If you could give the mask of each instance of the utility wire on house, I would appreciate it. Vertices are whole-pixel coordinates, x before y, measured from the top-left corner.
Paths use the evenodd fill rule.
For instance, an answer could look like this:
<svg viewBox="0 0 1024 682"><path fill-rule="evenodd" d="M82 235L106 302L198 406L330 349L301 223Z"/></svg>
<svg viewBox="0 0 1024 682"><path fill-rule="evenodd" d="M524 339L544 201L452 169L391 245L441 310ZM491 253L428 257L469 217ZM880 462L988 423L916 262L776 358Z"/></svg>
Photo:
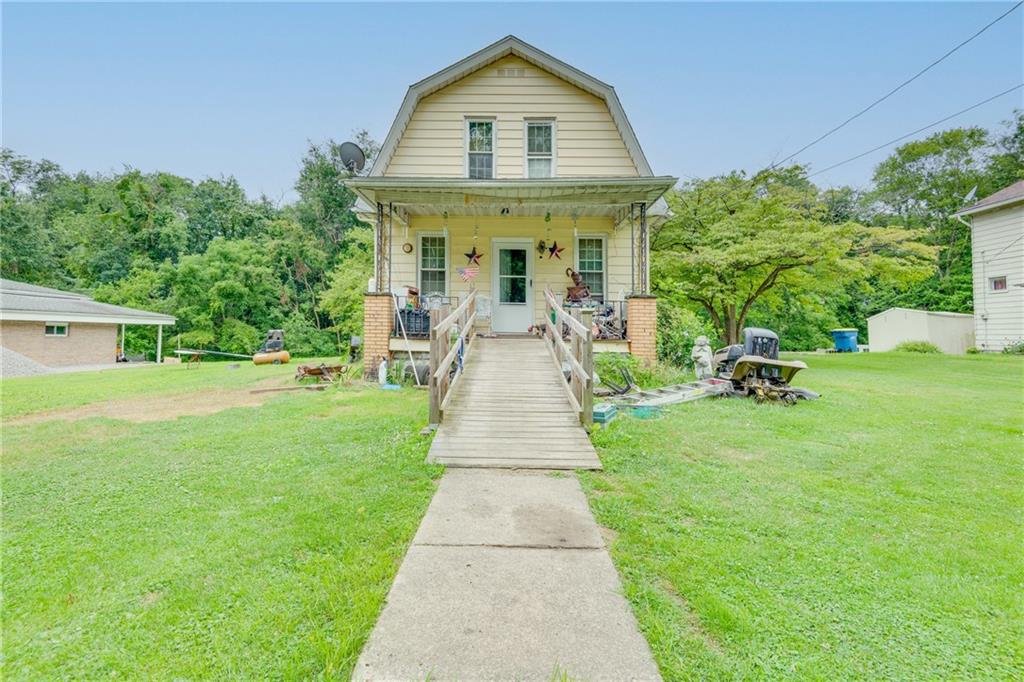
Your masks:
<svg viewBox="0 0 1024 682"><path fill-rule="evenodd" d="M936 66L982 34L997 23L1024 4L1024 0L1021 0L1008 10L938 58L909 78L844 121L783 159L772 164L771 169L785 163L833 134L872 109Z"/></svg>
<svg viewBox="0 0 1024 682"><path fill-rule="evenodd" d="M877 146L866 151L817 171L811 173L806 177L812 177L826 172L861 158L905 139L911 137L984 105L992 101L1024 87L1024 83L1021 83L984 100L918 129Z"/></svg>

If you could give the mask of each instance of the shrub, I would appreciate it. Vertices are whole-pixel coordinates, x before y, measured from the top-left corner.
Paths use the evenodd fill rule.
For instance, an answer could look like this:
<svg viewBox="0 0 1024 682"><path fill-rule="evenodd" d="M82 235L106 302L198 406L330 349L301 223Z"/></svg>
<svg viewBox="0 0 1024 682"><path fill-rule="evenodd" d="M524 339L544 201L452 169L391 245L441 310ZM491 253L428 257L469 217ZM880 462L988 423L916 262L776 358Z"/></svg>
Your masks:
<svg viewBox="0 0 1024 682"><path fill-rule="evenodd" d="M672 306L666 302L660 301L657 312L657 355L660 362L681 367L691 367L690 354L696 337L702 335L708 336L713 345L717 335L712 325L691 311L686 309Z"/></svg>
<svg viewBox="0 0 1024 682"><path fill-rule="evenodd" d="M1002 353L1004 354L1024 355L1024 340L1019 340L1004 346Z"/></svg>
<svg viewBox="0 0 1024 682"><path fill-rule="evenodd" d="M936 345L925 341L906 341L894 347L894 351L901 352L919 353L930 354L941 354L942 352Z"/></svg>
<svg viewBox="0 0 1024 682"><path fill-rule="evenodd" d="M597 353L595 357L595 371L600 379L607 378L617 384L621 384L620 368L625 368L630 372L636 384L642 388L650 388L695 380L693 375L679 367L660 363L649 366L644 365L633 355L621 353Z"/></svg>
<svg viewBox="0 0 1024 682"><path fill-rule="evenodd" d="M966 354L981 354L982 352L980 349L975 346L971 346L966 349Z"/></svg>

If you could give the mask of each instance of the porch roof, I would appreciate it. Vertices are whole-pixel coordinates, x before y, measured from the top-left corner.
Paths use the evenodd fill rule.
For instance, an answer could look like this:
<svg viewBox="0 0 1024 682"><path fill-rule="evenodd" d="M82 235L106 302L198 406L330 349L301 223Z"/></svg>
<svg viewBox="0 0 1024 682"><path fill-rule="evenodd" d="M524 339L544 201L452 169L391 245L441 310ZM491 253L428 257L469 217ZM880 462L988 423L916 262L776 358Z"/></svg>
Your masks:
<svg viewBox="0 0 1024 682"><path fill-rule="evenodd" d="M354 207L357 212L372 212L374 203L392 204L410 215L440 215L447 211L451 215L543 215L548 212L557 216L604 216L620 218L632 203L643 202L649 206L648 215L652 217L667 215L667 205L661 197L677 183L678 179L670 176L640 177L520 179L485 179L375 176L350 178L344 182L367 204Z"/></svg>

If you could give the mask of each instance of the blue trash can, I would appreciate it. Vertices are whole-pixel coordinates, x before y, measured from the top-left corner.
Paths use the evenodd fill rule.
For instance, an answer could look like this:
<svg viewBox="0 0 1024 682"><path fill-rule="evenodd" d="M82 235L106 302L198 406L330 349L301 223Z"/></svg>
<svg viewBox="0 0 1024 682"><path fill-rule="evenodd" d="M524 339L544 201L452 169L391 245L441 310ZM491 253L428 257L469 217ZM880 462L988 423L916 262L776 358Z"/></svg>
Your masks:
<svg viewBox="0 0 1024 682"><path fill-rule="evenodd" d="M858 330L854 328L849 328L845 329L834 329L829 331L833 339L836 352L858 352L857 342L858 336Z"/></svg>

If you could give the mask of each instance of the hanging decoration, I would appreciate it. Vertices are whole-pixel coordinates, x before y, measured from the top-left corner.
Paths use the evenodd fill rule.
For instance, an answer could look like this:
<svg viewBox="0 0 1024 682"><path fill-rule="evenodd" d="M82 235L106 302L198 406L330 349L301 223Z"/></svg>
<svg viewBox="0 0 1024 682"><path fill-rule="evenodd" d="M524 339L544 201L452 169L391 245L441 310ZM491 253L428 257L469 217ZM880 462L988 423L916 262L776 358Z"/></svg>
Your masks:
<svg viewBox="0 0 1024 682"><path fill-rule="evenodd" d="M473 265L480 266L480 260L484 255L483 253L479 253L475 244L470 252L463 254L468 258L467 265Z"/></svg>
<svg viewBox="0 0 1024 682"><path fill-rule="evenodd" d="M538 243L536 249L539 255L539 258L542 259L547 250L547 245L546 241L542 239Z"/></svg>
<svg viewBox="0 0 1024 682"><path fill-rule="evenodd" d="M559 247L555 240L548 249L549 256L549 260L553 257L558 258L560 261L561 259L560 253L564 250L564 247Z"/></svg>

